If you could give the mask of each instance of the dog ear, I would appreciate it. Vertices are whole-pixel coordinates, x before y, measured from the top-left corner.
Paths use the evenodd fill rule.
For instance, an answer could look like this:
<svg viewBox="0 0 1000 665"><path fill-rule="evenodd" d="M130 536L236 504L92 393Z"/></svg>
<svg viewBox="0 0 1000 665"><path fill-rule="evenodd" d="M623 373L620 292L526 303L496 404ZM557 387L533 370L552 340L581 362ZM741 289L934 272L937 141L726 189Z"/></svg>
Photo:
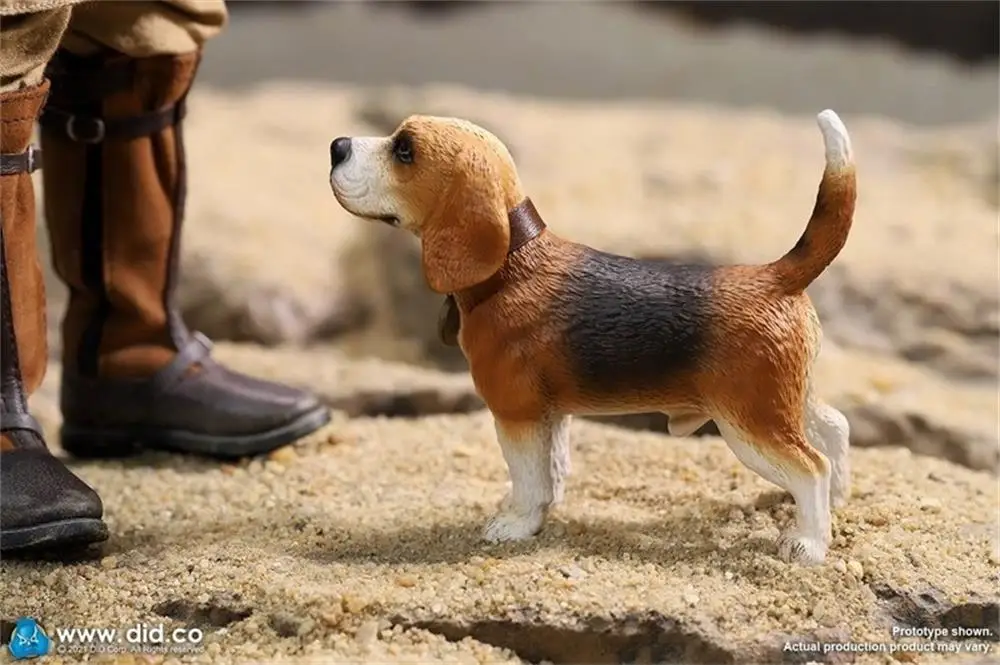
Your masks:
<svg viewBox="0 0 1000 665"><path fill-rule="evenodd" d="M489 160L469 152L459 156L453 176L436 209L425 222L421 231L422 261L425 277L430 288L439 293L453 293L472 286L486 280L502 267L509 247L510 229L500 180Z"/></svg>

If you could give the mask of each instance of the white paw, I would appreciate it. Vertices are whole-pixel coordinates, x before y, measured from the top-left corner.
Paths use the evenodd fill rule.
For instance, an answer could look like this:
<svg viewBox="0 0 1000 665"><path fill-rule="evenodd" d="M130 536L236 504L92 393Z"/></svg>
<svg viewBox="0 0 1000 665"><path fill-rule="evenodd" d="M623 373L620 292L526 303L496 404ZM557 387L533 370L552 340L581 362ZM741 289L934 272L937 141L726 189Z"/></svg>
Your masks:
<svg viewBox="0 0 1000 665"><path fill-rule="evenodd" d="M823 541L814 537L804 536L793 529L780 535L777 540L779 557L784 561L791 563L796 563L807 566L818 565L824 561L827 550L827 544Z"/></svg>
<svg viewBox="0 0 1000 665"><path fill-rule="evenodd" d="M524 514L507 510L498 513L491 518L486 525L483 532L483 538L487 541L493 543L524 540L533 536L540 530L544 520L544 512L539 510Z"/></svg>
<svg viewBox="0 0 1000 665"><path fill-rule="evenodd" d="M511 492L507 492L497 505L497 512L502 513L513 512L513 501Z"/></svg>

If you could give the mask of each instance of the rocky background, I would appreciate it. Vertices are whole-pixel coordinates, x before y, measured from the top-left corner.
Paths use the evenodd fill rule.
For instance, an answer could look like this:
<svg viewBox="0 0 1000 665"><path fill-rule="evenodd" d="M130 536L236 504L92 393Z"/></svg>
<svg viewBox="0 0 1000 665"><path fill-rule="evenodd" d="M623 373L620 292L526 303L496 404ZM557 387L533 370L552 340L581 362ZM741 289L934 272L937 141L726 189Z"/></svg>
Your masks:
<svg viewBox="0 0 1000 665"><path fill-rule="evenodd" d="M477 661L482 662L976 662L997 645L1000 538L998 531L998 162L997 57L937 53L870 37L854 42L832 31L798 34L742 24L708 28L688 16L625 4L501 3L430 13L400 6L295 3L283 11L258 3L235 10L230 29L210 47L188 121L190 188L180 299L189 323L219 341L218 356L245 371L313 387L338 411L332 428L267 459L224 465L162 455L127 462L72 464L104 496L113 539L92 560L42 564L3 562L0 617L34 614L52 625L128 626L140 621L201 626L209 637L202 654L102 657L123 662ZM817 371L818 389L852 421L853 501L835 516L835 541L826 566L802 571L776 561L773 539L791 517L791 501L740 465L709 427L696 439L671 439L659 414L577 423L568 502L535 542L486 547L477 531L504 491L505 468L460 354L434 338L439 299L423 285L415 244L401 232L355 220L341 210L327 189L328 144L337 135L388 132L410 112L457 115L482 123L508 142L534 203L555 232L609 251L653 258L748 262L770 261L795 242L809 214L822 166L822 144L813 116L827 106L838 110L851 132L859 167L859 205L850 241L834 265L811 288L828 337ZM891 625L987 631L931 654L897 646L896 654L790 653L781 649L788 640L888 644ZM58 326L65 290L50 278L50 331L53 365L32 407L58 440Z"/></svg>

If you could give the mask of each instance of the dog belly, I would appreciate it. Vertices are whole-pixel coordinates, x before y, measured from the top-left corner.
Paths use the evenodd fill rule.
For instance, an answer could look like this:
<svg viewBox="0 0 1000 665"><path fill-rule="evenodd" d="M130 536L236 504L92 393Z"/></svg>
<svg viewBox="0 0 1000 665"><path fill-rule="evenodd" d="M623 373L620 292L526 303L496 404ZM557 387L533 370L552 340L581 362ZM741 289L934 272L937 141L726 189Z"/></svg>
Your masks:
<svg viewBox="0 0 1000 665"><path fill-rule="evenodd" d="M679 395L673 395L674 391L668 389L659 394L644 396L621 392L600 395L586 394L570 391L557 395L556 402L558 411L567 415L592 416L609 416L659 412L680 420L690 417L700 417L707 411L693 398L693 394L681 399ZM704 415L705 421L709 420L710 416Z"/></svg>
<svg viewBox="0 0 1000 665"><path fill-rule="evenodd" d="M592 416L609 416L630 415L642 413L664 413L668 418L667 429L669 434L676 437L686 437L692 435L713 419L706 408L692 400L685 400L680 403L673 402L665 407L663 401L654 399L644 400L623 400L621 394L607 396L602 399L575 399L563 400L558 411L565 415Z"/></svg>

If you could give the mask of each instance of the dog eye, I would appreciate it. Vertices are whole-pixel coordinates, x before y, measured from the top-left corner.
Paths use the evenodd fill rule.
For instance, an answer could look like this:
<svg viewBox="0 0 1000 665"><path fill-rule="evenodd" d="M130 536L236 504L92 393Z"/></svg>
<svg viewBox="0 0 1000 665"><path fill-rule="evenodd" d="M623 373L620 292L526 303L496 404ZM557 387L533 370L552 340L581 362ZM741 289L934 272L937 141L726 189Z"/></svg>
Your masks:
<svg viewBox="0 0 1000 665"><path fill-rule="evenodd" d="M392 152L395 159L401 163L405 164L409 164L413 162L413 148L411 139L406 133L401 133L396 138L392 146Z"/></svg>

